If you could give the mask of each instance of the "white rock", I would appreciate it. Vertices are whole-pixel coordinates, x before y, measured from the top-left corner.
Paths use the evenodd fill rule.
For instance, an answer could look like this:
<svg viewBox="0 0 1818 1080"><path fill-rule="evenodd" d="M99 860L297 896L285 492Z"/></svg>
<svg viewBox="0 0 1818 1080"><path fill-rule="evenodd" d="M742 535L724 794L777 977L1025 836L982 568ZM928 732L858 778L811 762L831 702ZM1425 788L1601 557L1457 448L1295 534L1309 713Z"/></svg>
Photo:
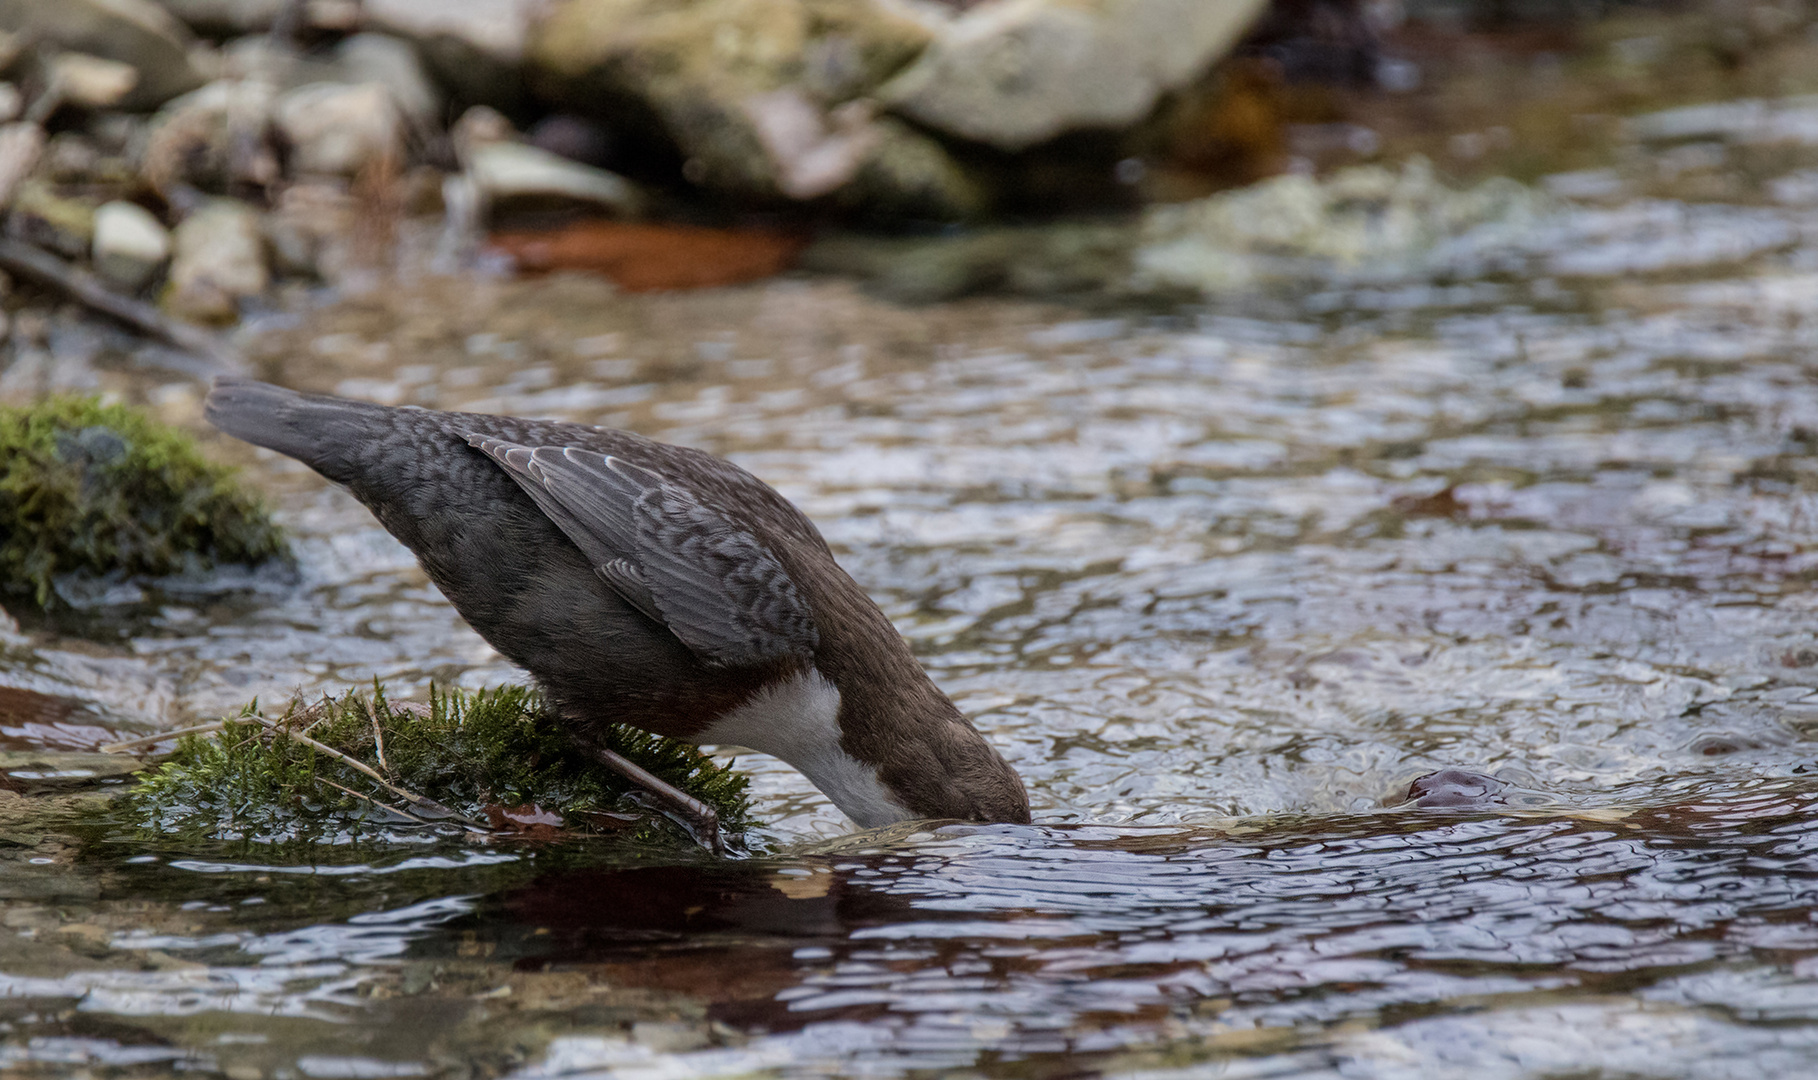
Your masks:
<svg viewBox="0 0 1818 1080"><path fill-rule="evenodd" d="M950 22L912 65L878 90L878 97L898 112L932 128L1015 152L1068 131L1086 128L1122 129L1148 115L1162 94L1189 84L1225 54L1266 6L1266 0L1003 0L974 7Z"/></svg>
<svg viewBox="0 0 1818 1080"><path fill-rule="evenodd" d="M351 176L367 166L386 160L401 164L404 156L404 132L401 114L391 92L380 83L359 84L315 83L287 92L278 99L274 112L275 125L291 145L291 166L296 173Z"/></svg>
<svg viewBox="0 0 1818 1080"><path fill-rule="evenodd" d="M129 290L136 290L145 284L170 256L171 241L169 232L150 212L136 204L124 201L110 201L96 210L92 252L94 267L102 276Z"/></svg>
<svg viewBox="0 0 1818 1080"><path fill-rule="evenodd" d="M493 206L513 200L571 201L595 204L625 215L634 215L642 208L642 195L629 181L611 172L576 163L534 147L510 142L498 142L474 146L468 155L468 173L483 202Z"/></svg>
<svg viewBox="0 0 1818 1080"><path fill-rule="evenodd" d="M125 99L139 82L139 73L132 65L81 53L67 52L55 56L49 64L50 82L61 94L63 100L87 109L111 108Z"/></svg>
<svg viewBox="0 0 1818 1080"><path fill-rule="evenodd" d="M182 221L173 233L174 248L165 303L178 316L201 322L231 322L237 317L239 300L263 294L270 281L258 214L248 206L232 199L212 199Z"/></svg>

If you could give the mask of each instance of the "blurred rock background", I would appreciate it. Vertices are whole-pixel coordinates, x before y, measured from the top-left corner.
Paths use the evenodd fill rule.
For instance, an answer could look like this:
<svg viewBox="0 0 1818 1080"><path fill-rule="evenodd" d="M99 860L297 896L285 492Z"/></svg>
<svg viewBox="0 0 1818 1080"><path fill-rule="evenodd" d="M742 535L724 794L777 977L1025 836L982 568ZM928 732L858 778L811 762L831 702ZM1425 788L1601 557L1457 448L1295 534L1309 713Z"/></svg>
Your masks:
<svg viewBox="0 0 1818 1080"><path fill-rule="evenodd" d="M632 289L687 288L761 277L795 266L859 276L904 299L944 297L979 289L1164 293L1254 285L1304 258L1359 262L1385 245L1372 222L1395 218L1388 262L1407 266L1459 231L1544 219L1549 194L1526 184L1615 136L1583 117L1752 89L1785 94L1818 55L1813 2L1549 0L55 0L0 0L0 322L0 395L85 387L90 357L126 325L147 361L201 370L233 359L193 326L223 328L282 305L287 290L368 288L400 273L591 268ZM1219 193L1276 177L1256 192Z"/></svg>

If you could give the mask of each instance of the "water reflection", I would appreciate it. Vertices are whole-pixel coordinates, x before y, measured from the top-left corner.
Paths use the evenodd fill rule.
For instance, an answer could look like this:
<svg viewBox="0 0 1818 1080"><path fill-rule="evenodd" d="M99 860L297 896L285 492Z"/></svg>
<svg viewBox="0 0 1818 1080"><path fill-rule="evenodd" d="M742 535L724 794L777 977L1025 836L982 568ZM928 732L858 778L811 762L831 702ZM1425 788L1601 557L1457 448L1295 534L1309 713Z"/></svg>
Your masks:
<svg viewBox="0 0 1818 1080"><path fill-rule="evenodd" d="M1817 1019L1818 795L1806 782L1709 792L1703 802L1591 813L1487 816L1420 810L1229 824L1222 828L968 827L857 836L794 859L666 865L621 864L546 870L483 896L441 896L290 930L114 934L110 948L169 958L170 971L102 970L6 982L8 999L73 999L81 1012L152 1018L232 1012L330 1022L291 1036L287 1053L380 1076L439 1071L462 1046L461 1029L495 1017L554 1037L517 1075L897 1075L966 1068L1044 1076L1083 1068L1121 1073L1265 1058L1279 1074L1390 1077L1468 1068L1493 1076L1542 1075L1575 1052L1581 1065L1665 1076L1726 1075L1724 1062L1807 1060ZM624 988L696 1002L696 1018L616 1023L581 1003ZM387 1052L348 1056L335 1029L409 1014L422 1030L362 1040ZM450 1000L433 983L478 957L477 995ZM160 870L166 895L212 893L193 871ZM31 1043L19 1060L75 1060L69 1040Z"/></svg>
<svg viewBox="0 0 1818 1080"><path fill-rule="evenodd" d="M535 925L538 936L517 938L516 965L592 971L609 980L645 967L693 972L715 1015L766 1034L743 1048L704 1050L667 1059L615 1039L567 1040L527 1076L646 1066L657 1075L709 1075L773 1066L801 1076L825 1069L878 1075L1023 1061L1040 1075L1049 1055L1068 1055L1073 1067L1141 1062L1143 1049L1167 1045L1172 1062L1223 1058L1246 1047L1304 1048L1343 1075L1395 1075L1418 1064L1543 1069L1560 1051L1456 1038L1461 1020L1494 1003L1512 1029L1558 1012L1566 1045L1583 1049L1604 1022L1638 1029L1588 1058L1678 1076L1675 1047L1689 1026L1753 1049L1810 1050L1812 1038L1776 1025L1817 1018L1818 993L1798 982L1818 956L1818 933L1808 916L1818 895L1811 792L1781 788L1719 803L1587 818L1450 818L1423 812L1237 829L1238 835L1173 830L949 828L876 851L832 854L789 875L754 867L693 876L660 869L552 878L498 900L477 925ZM1606 994L1634 994L1647 1010L1598 1000ZM1674 1036L1637 1059L1641 1036Z"/></svg>

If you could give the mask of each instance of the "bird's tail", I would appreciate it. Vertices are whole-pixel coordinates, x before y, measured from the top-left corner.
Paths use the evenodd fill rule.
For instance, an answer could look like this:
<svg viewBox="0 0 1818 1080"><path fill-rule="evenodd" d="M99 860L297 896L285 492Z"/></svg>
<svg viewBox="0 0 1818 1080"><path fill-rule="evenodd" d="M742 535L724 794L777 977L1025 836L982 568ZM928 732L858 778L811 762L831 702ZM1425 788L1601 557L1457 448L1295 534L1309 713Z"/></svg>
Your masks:
<svg viewBox="0 0 1818 1080"><path fill-rule="evenodd" d="M338 478L336 465L358 441L359 433L384 422L385 407L331 397L310 395L249 379L225 376L215 379L205 405L205 419L222 432L297 459L331 478Z"/></svg>

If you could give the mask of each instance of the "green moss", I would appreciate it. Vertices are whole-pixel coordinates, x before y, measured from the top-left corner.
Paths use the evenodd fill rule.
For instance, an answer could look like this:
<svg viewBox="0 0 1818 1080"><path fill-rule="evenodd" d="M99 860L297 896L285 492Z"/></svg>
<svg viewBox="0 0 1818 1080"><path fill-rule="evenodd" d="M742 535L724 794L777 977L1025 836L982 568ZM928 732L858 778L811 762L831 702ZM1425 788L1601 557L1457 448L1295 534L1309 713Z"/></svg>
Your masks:
<svg viewBox="0 0 1818 1080"><path fill-rule="evenodd" d="M54 602L53 580L65 574L162 576L203 571L220 564L256 564L287 555L284 538L258 500L236 487L229 470L204 460L188 437L127 407L104 405L92 398L52 397L26 408L0 408L0 594L46 607Z"/></svg>
<svg viewBox="0 0 1818 1080"><path fill-rule="evenodd" d="M386 837L413 823L374 805L373 800L415 813L410 803L352 767L292 736L298 732L374 768L393 784L482 822L506 808L532 806L560 815L565 829L575 832L627 832L644 841L674 835L673 827L647 811L640 792L623 777L574 749L535 691L519 687L432 693L430 706L392 705L377 686L373 690L307 705L295 700L275 728L259 722L251 705L216 735L184 737L169 760L143 777L129 799L129 812L141 828L157 833L266 842L343 842ZM723 829L736 834L749 823L748 780L685 744L620 725L606 730L601 743L716 809ZM339 791L334 783L371 798L361 798Z"/></svg>

